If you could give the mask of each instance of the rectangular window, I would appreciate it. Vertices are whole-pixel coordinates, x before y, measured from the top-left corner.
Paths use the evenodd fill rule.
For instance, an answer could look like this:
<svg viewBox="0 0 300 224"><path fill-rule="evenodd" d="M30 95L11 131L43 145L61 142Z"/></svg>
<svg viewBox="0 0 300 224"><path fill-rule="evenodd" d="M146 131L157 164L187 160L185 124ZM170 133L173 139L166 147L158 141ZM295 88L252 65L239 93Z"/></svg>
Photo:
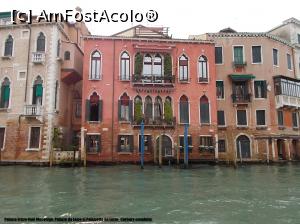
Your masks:
<svg viewBox="0 0 300 224"><path fill-rule="evenodd" d="M133 152L133 135L119 135L118 142L118 151L121 152Z"/></svg>
<svg viewBox="0 0 300 224"><path fill-rule="evenodd" d="M182 55L179 59L179 80L182 81L187 81L189 80L188 73L188 58L184 55Z"/></svg>
<svg viewBox="0 0 300 224"><path fill-rule="evenodd" d="M256 98L267 98L267 84L266 80L262 80L260 81L254 81L255 99Z"/></svg>
<svg viewBox="0 0 300 224"><path fill-rule="evenodd" d="M234 64L244 64L243 51L243 46L234 46Z"/></svg>
<svg viewBox="0 0 300 224"><path fill-rule="evenodd" d="M31 127L30 130L30 137L29 148L32 149L38 149L40 146L40 129L42 128L38 127Z"/></svg>
<svg viewBox="0 0 300 224"><path fill-rule="evenodd" d="M298 112L293 112L292 115L292 120L293 126L294 128L298 128L299 127L298 120L299 122L298 116Z"/></svg>
<svg viewBox="0 0 300 224"><path fill-rule="evenodd" d="M252 46L252 63L262 63L261 47L262 46Z"/></svg>
<svg viewBox="0 0 300 224"><path fill-rule="evenodd" d="M273 49L273 65L278 66L278 50L277 49Z"/></svg>
<svg viewBox="0 0 300 224"><path fill-rule="evenodd" d="M4 148L5 134L5 129L6 128L2 127L0 129L0 150Z"/></svg>
<svg viewBox="0 0 300 224"><path fill-rule="evenodd" d="M75 116L76 118L80 118L81 116L81 111L82 109L81 104L82 106L81 102L77 102L75 105Z"/></svg>
<svg viewBox="0 0 300 224"><path fill-rule="evenodd" d="M26 72L24 71L19 71L18 74L18 80L22 80L26 79Z"/></svg>
<svg viewBox="0 0 300 224"><path fill-rule="evenodd" d="M152 147L152 136L150 135L144 135L144 151L149 151L147 152L151 151ZM141 152L141 143L142 143L141 139L141 135L139 135L139 152Z"/></svg>
<svg viewBox="0 0 300 224"><path fill-rule="evenodd" d="M202 150L210 150L214 149L213 141L213 137L211 136L200 136L199 149Z"/></svg>
<svg viewBox="0 0 300 224"><path fill-rule="evenodd" d="M237 125L240 126L247 126L247 111L245 110L237 110Z"/></svg>
<svg viewBox="0 0 300 224"><path fill-rule="evenodd" d="M266 125L265 116L265 110L257 110L256 113L256 124L259 126L264 126Z"/></svg>
<svg viewBox="0 0 300 224"><path fill-rule="evenodd" d="M224 99L224 82L222 81L216 81L217 98L218 99Z"/></svg>
<svg viewBox="0 0 300 224"><path fill-rule="evenodd" d="M277 112L278 122L278 126L284 126L283 111L282 110L278 110Z"/></svg>
<svg viewBox="0 0 300 224"><path fill-rule="evenodd" d="M93 135L87 134L87 153L97 153L101 151L101 135L99 134Z"/></svg>
<svg viewBox="0 0 300 224"><path fill-rule="evenodd" d="M298 34L298 44L300 44L300 34Z"/></svg>
<svg viewBox="0 0 300 224"><path fill-rule="evenodd" d="M289 54L287 54L287 66L289 70L292 70L292 64L291 55Z"/></svg>
<svg viewBox="0 0 300 224"><path fill-rule="evenodd" d="M215 47L215 64L222 64L223 62L223 51L222 47Z"/></svg>
<svg viewBox="0 0 300 224"><path fill-rule="evenodd" d="M217 118L218 126L225 126L225 115L224 111L217 111Z"/></svg>
<svg viewBox="0 0 300 224"><path fill-rule="evenodd" d="M226 152L226 141L223 139L219 139L218 142L218 152Z"/></svg>
<svg viewBox="0 0 300 224"><path fill-rule="evenodd" d="M184 151L184 136L179 136L179 147L182 154ZM192 136L186 136L188 137L187 141L188 139L187 145L188 143L188 151L191 152L193 147L192 142Z"/></svg>

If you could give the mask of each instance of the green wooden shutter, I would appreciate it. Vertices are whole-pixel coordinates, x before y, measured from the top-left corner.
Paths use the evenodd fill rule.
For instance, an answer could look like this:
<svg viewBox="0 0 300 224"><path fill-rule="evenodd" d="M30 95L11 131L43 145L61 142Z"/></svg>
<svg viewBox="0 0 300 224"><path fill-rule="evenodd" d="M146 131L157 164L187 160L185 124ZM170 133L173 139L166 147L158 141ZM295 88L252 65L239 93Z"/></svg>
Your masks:
<svg viewBox="0 0 300 224"><path fill-rule="evenodd" d="M99 121L102 121L103 111L103 100L99 100L98 107L99 105L98 113L99 111Z"/></svg>
<svg viewBox="0 0 300 224"><path fill-rule="evenodd" d="M89 121L90 119L90 100L86 100L86 110L85 108L86 121Z"/></svg>
<svg viewBox="0 0 300 224"><path fill-rule="evenodd" d="M35 91L36 95L36 97L42 97L43 93L43 89L42 84L37 84L36 87Z"/></svg>
<svg viewBox="0 0 300 224"><path fill-rule="evenodd" d="M119 121L123 120L121 118L121 100L118 100L118 117Z"/></svg>
<svg viewBox="0 0 300 224"><path fill-rule="evenodd" d="M129 121L131 121L132 123L133 119L133 102L131 99L129 102Z"/></svg>
<svg viewBox="0 0 300 224"><path fill-rule="evenodd" d="M4 89L4 100L5 102L9 101L10 93L10 87L9 86L5 86Z"/></svg>

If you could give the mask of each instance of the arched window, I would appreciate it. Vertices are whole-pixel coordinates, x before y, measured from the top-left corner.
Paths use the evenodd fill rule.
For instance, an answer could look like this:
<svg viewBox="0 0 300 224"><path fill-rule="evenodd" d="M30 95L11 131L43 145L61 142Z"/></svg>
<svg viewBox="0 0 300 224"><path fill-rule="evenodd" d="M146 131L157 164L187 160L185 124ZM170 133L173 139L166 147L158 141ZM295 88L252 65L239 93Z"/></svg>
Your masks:
<svg viewBox="0 0 300 224"><path fill-rule="evenodd" d="M208 70L207 59L206 57L202 55L202 57L201 55L198 61L198 68L199 78L199 82L207 82L208 80Z"/></svg>
<svg viewBox="0 0 300 224"><path fill-rule="evenodd" d="M95 80L95 79L98 80L100 79L101 65L101 56L100 52L96 51L94 51L91 56L90 75L90 79Z"/></svg>
<svg viewBox="0 0 300 224"><path fill-rule="evenodd" d="M86 120L89 121L101 121L102 119L102 101L99 96L96 92L92 92L94 93L90 96L90 98L86 100Z"/></svg>
<svg viewBox="0 0 300 224"><path fill-rule="evenodd" d="M179 59L179 80L182 81L188 81L189 77L188 76L188 58L183 54Z"/></svg>
<svg viewBox="0 0 300 224"><path fill-rule="evenodd" d="M152 98L149 96L148 95L145 99L144 109L145 119L145 123L148 124L152 122L153 118L153 109Z"/></svg>
<svg viewBox="0 0 300 224"><path fill-rule="evenodd" d="M162 75L162 59L160 55L158 54L156 54L154 58L153 67L153 75L159 77L163 76Z"/></svg>
<svg viewBox="0 0 300 224"><path fill-rule="evenodd" d="M132 109L132 104L129 97L125 92L120 98L119 103L119 120L122 121L130 121L131 119Z"/></svg>
<svg viewBox="0 0 300 224"><path fill-rule="evenodd" d="M42 105L43 93L43 81L41 77L39 75L34 82L33 88L33 92L32 103L34 105Z"/></svg>
<svg viewBox="0 0 300 224"><path fill-rule="evenodd" d="M64 60L70 60L70 51L65 51L64 56Z"/></svg>
<svg viewBox="0 0 300 224"><path fill-rule="evenodd" d="M187 96L183 95L183 97L182 95L179 102L180 118L180 123L187 124L185 123L189 123L189 102Z"/></svg>
<svg viewBox="0 0 300 224"><path fill-rule="evenodd" d="M38 37L37 40L37 49L36 47L37 52L45 52L45 35L41 32L40 32Z"/></svg>
<svg viewBox="0 0 300 224"><path fill-rule="evenodd" d="M121 55L120 68L120 79L123 80L130 80L130 58L128 53L127 52L123 52Z"/></svg>
<svg viewBox="0 0 300 224"><path fill-rule="evenodd" d="M7 108L9 107L10 91L10 82L8 78L6 77L2 83L1 86L1 102L0 104L1 108Z"/></svg>
<svg viewBox="0 0 300 224"><path fill-rule="evenodd" d="M12 56L13 48L13 39L11 35L9 35L6 40L5 42L5 46L4 55L5 56L9 57Z"/></svg>
<svg viewBox="0 0 300 224"><path fill-rule="evenodd" d="M146 76L152 75L152 58L150 54L146 54L144 57L143 68L143 75L147 75Z"/></svg>
<svg viewBox="0 0 300 224"><path fill-rule="evenodd" d="M155 99L154 108L154 120L159 123L161 123L163 118L163 105L161 97L157 96Z"/></svg>
<svg viewBox="0 0 300 224"><path fill-rule="evenodd" d="M140 124L143 118L142 103L142 98L140 96L136 96L134 100L134 121L136 124Z"/></svg>
<svg viewBox="0 0 300 224"><path fill-rule="evenodd" d="M200 98L200 120L201 124L209 124L210 122L210 114L209 103L208 99L205 95Z"/></svg>

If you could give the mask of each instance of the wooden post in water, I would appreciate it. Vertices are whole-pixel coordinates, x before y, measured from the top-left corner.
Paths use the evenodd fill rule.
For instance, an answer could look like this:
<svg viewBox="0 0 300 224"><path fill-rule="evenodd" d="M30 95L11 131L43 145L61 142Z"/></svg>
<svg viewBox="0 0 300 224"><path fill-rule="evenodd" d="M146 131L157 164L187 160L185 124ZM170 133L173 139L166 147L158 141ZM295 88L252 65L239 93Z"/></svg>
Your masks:
<svg viewBox="0 0 300 224"><path fill-rule="evenodd" d="M179 165L180 161L180 148L178 144L175 145L176 155L177 161L177 165Z"/></svg>
<svg viewBox="0 0 300 224"><path fill-rule="evenodd" d="M162 136L160 133L159 140L159 166L161 169L162 163Z"/></svg>
<svg viewBox="0 0 300 224"><path fill-rule="evenodd" d="M269 164L269 139L266 139L266 146L267 160L267 164Z"/></svg>
<svg viewBox="0 0 300 224"><path fill-rule="evenodd" d="M188 155L189 157L188 153L189 155L188 148L188 124L185 124L184 129L184 167L187 168L188 168Z"/></svg>
<svg viewBox="0 0 300 224"><path fill-rule="evenodd" d="M49 155L49 159L50 161L49 162L49 166L52 167L53 163L53 143L51 143L50 151Z"/></svg>

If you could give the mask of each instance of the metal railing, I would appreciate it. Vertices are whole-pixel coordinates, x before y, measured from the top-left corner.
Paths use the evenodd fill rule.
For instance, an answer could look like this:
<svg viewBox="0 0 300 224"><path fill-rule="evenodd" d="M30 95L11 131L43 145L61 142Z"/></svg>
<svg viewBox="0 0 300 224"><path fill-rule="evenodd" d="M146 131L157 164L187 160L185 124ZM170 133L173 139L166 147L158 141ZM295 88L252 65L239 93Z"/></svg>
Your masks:
<svg viewBox="0 0 300 224"><path fill-rule="evenodd" d="M247 93L249 94L232 94L231 96L234 104L235 103L247 103L251 101L251 94Z"/></svg>

